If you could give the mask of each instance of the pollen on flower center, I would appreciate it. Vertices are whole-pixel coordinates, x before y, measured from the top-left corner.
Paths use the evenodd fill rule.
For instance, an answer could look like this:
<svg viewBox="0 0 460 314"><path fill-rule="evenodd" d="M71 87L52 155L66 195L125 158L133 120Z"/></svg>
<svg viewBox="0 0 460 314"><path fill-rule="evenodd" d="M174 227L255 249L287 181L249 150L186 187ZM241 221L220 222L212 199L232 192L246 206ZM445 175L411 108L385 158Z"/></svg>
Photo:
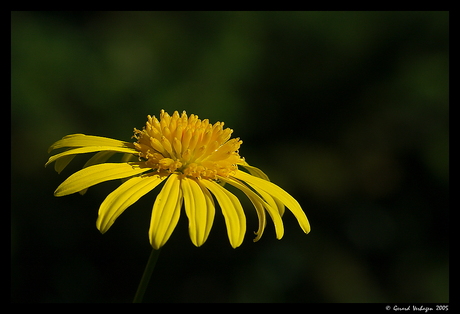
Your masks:
<svg viewBox="0 0 460 314"><path fill-rule="evenodd" d="M176 110L171 117L166 111L161 110L159 120L154 116L148 116L148 120L143 130L134 129L134 137L137 141L134 145L139 152L139 157L145 161L145 166L149 167L160 174L181 173L186 176L201 179L217 179L217 176L227 177L237 170L237 164L244 160L238 155L238 150L242 142L239 138L230 139L233 130L228 128L224 129L224 122L210 124L208 119L200 120L197 115L191 114L189 118L185 111L180 115Z"/></svg>

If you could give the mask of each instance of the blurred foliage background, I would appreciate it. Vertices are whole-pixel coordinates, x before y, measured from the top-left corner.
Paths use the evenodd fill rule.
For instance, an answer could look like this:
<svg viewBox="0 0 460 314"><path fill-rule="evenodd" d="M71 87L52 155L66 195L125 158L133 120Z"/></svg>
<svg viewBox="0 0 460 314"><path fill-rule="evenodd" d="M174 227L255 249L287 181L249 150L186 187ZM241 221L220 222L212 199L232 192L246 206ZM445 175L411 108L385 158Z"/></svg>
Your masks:
<svg viewBox="0 0 460 314"><path fill-rule="evenodd" d="M448 187L448 74L449 12L15 12L11 12L11 188L11 302L131 302L150 253L147 232L156 189L127 210L104 236L95 227L98 207L107 194L120 183L111 181L91 188L85 196L77 194L55 199L53 193L56 187L87 160L87 156L76 161L58 176L52 166L44 169L49 145L68 134L81 133L130 140L133 128L143 128L147 114L158 116L160 110L194 113L213 122L224 121L244 143L239 151L250 164L259 167L300 202L311 222L312 232L305 236L290 212L285 213L286 236L276 241L271 220L261 241L252 243L258 220L251 204L242 196L248 219L248 233L241 248L230 248L222 216L218 213L208 241L200 248L194 247L188 237L186 216L182 215L179 225L162 251L145 302L449 302Z"/></svg>

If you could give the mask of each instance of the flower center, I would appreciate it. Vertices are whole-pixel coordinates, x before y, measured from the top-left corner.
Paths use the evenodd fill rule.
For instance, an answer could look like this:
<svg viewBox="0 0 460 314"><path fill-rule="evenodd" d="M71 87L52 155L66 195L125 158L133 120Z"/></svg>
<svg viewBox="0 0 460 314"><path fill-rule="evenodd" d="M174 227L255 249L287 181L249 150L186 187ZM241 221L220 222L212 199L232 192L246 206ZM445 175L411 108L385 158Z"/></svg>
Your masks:
<svg viewBox="0 0 460 314"><path fill-rule="evenodd" d="M172 116L161 109L159 121L155 116L149 116L146 125L142 131L134 129L134 137L137 141L134 145L139 152L139 156L145 160L145 165L161 174L168 175L175 172L199 179L215 179L219 176L227 177L233 172L237 170L237 164L244 160L239 156L238 150L242 142L239 138L230 139L233 130L228 128L223 129L224 122L218 122L213 125L209 123L208 119L201 120L193 114L188 118L184 110L181 116L176 110Z"/></svg>

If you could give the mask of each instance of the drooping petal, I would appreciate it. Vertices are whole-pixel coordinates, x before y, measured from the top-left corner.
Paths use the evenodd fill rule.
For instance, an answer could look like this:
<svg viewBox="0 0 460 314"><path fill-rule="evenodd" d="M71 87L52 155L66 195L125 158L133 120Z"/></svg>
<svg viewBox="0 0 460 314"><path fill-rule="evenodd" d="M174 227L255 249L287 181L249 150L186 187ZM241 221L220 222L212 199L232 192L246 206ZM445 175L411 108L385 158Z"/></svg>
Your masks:
<svg viewBox="0 0 460 314"><path fill-rule="evenodd" d="M281 239L284 234L284 227L281 218L284 212L284 207L283 203L270 194L264 191L259 189L257 192L265 202L262 204L264 205L266 204L270 206L265 206L270 216L274 223L275 228L277 237L277 239ZM234 181L238 179L232 178Z"/></svg>
<svg viewBox="0 0 460 314"><path fill-rule="evenodd" d="M258 192L263 191L269 194L275 198L280 200L294 215L298 221L299 224L305 233L310 233L310 225L308 220L299 203L289 194L281 188L271 182L249 174L242 171L238 171L232 175L236 178L248 183L250 185Z"/></svg>
<svg viewBox="0 0 460 314"><path fill-rule="evenodd" d="M244 192L254 205L258 217L259 225L257 232L255 232L256 236L256 237L253 242L257 242L260 239L263 234L264 230L266 226L266 216L263 203L264 201L254 193L245 187L240 187L238 186L243 184L238 182L239 185L238 185L232 184ZM236 179L232 178L233 179L222 179L222 183L224 184L230 180L236 183Z"/></svg>
<svg viewBox="0 0 460 314"><path fill-rule="evenodd" d="M198 247L202 245L206 241L213 223L215 213L215 209L212 197L207 189L201 187L197 180L185 177L181 178L181 186L184 198L185 211L189 221L189 233L193 244Z"/></svg>
<svg viewBox="0 0 460 314"><path fill-rule="evenodd" d="M239 181L234 178L231 179L221 178L226 182L234 186L244 192L248 197L254 205L257 211L259 218L259 223L262 216L263 221L263 227L266 225L264 208L267 210L274 223L276 234L277 239L281 239L284 234L284 226L282 221L281 216L274 201L271 197L267 197L266 192L262 191L261 197ZM260 238L262 234L264 229L259 225L259 229L256 234L257 236L256 241Z"/></svg>
<svg viewBox="0 0 460 314"><path fill-rule="evenodd" d="M225 221L227 227L227 231L230 243L233 248L240 246L243 240L246 229L246 218L242 207L237 197L225 189L220 185L214 181L206 180L201 180L200 183L202 184L214 194L221 208Z"/></svg>
<svg viewBox="0 0 460 314"><path fill-rule="evenodd" d="M63 157L56 160L54 167L55 170L59 175L65 167L74 159L75 155L66 155L68 156L63 156ZM45 166L46 168L46 165Z"/></svg>
<svg viewBox="0 0 460 314"><path fill-rule="evenodd" d="M196 181L199 185L201 190L205 197L206 202L207 216L207 221L205 229L205 237L203 242L203 244L209 234L213 224L215 215L215 206L213 198L211 194L208 189L201 184L200 183L201 179Z"/></svg>
<svg viewBox="0 0 460 314"><path fill-rule="evenodd" d="M99 152L95 154L84 164L83 168L85 168L96 164L100 164L105 162L117 152L114 151L99 151ZM125 162L123 159L122 162Z"/></svg>
<svg viewBox="0 0 460 314"><path fill-rule="evenodd" d="M256 167L249 165L248 163L244 161L244 162L238 165L242 166L248 170L251 175L270 181L268 176L260 169Z"/></svg>
<svg viewBox="0 0 460 314"><path fill-rule="evenodd" d="M134 176L150 170L149 168L140 168L128 163L106 163L102 164L94 165L83 169L73 174L64 181L55 191L54 195L58 197L78 192L96 184L106 181Z"/></svg>
<svg viewBox="0 0 460 314"><path fill-rule="evenodd" d="M251 175L261 178L265 180L270 181L269 177L260 169L256 167L249 165L246 161L242 161L244 162L238 165L242 166L248 170ZM282 217L285 211L285 207L284 204L277 199L275 198L274 200L277 206L279 212Z"/></svg>
<svg viewBox="0 0 460 314"><path fill-rule="evenodd" d="M102 163L108 160L111 156L115 154L117 152L109 151L100 151L93 156L84 164L83 168L85 168L93 165ZM79 194L83 195L87 192L87 188L83 190L79 191ZM76 155L69 155L73 157ZM57 163L60 159L59 159L55 162ZM68 157L66 156L67 157L62 157L64 158Z"/></svg>
<svg viewBox="0 0 460 314"><path fill-rule="evenodd" d="M139 159L139 157L135 155L128 153L126 153L122 155L121 160L123 162L129 162L134 161Z"/></svg>
<svg viewBox="0 0 460 314"><path fill-rule="evenodd" d="M104 137L84 135L85 134L71 134L73 135L68 135L64 137L56 142L52 144L48 150L48 152L52 151L52 150L64 147L74 147L97 146L108 146L117 147L134 148L133 143L118 140Z"/></svg>
<svg viewBox="0 0 460 314"><path fill-rule="evenodd" d="M67 150L58 154L51 156L45 165L46 166L56 160L65 156L80 154L87 153L103 151L110 151L124 153L128 153L137 154L138 152L134 149L125 147L103 146L89 146L87 147L83 147L72 149Z"/></svg>
<svg viewBox="0 0 460 314"><path fill-rule="evenodd" d="M154 249L159 249L166 243L176 226L180 216L180 211L183 199L180 184L180 176L173 174L168 177L165 184L155 200L153 207L149 232L150 243Z"/></svg>
<svg viewBox="0 0 460 314"><path fill-rule="evenodd" d="M115 221L124 211L124 210L137 201L143 196L162 182L165 177L161 177L158 175L149 175L145 176L135 177L129 179L106 197L99 209L99 213L96 225L100 232L105 233Z"/></svg>

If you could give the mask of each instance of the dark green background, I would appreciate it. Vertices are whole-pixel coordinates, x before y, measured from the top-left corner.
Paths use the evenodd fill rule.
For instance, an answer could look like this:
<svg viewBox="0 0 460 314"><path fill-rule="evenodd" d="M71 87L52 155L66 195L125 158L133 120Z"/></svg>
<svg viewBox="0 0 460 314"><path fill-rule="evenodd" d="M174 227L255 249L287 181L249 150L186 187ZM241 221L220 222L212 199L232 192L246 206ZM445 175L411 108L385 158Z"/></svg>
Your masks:
<svg viewBox="0 0 460 314"><path fill-rule="evenodd" d="M194 113L213 122L224 121L244 142L239 152L251 164L264 170L273 181L291 193L300 203L310 219L313 231L305 236L290 211L285 213L285 237L276 241L271 220L261 241L252 243L258 221L251 203L240 195L248 217L248 232L241 248L231 249L219 209L209 239L201 248L194 247L188 237L185 213L162 251L146 298L147 302L449 302L448 187L448 114L449 16L447 12L93 12L12 12L11 64L12 90L11 121L11 298L12 302L131 302L150 252L147 232L156 189L127 210L104 236L94 227L100 202L119 182L107 182L91 188L84 197L77 194L55 199L52 192L64 179L79 168L87 158L76 159L60 176L44 165L48 158L47 149L53 142L68 134L81 133L130 140L133 128L143 128L147 114L158 116L160 110Z"/></svg>

